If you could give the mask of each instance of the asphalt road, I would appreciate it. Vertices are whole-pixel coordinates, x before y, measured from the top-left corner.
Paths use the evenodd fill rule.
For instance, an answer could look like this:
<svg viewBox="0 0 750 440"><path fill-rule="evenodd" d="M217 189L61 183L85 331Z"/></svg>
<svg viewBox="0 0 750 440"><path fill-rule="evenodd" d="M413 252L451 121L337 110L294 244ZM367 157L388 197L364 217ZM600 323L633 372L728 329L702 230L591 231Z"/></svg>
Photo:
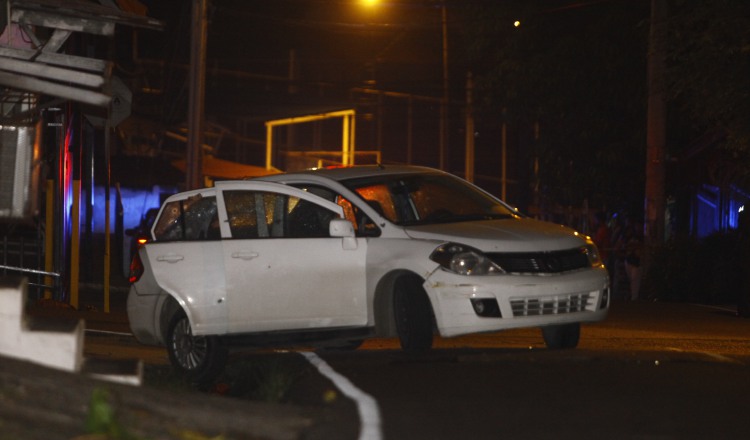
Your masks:
<svg viewBox="0 0 750 440"><path fill-rule="evenodd" d="M577 350L553 351L545 349L538 330L532 329L438 341L440 349L421 356L408 355L393 349L393 341L370 341L356 354L321 354L334 370L350 379L378 402L382 421L382 437L389 439L498 439L578 439L583 438L664 439L747 438L750 433L750 320L737 318L730 308L676 304L636 302L615 304L609 320L583 327L581 343Z"/></svg>
<svg viewBox="0 0 750 440"><path fill-rule="evenodd" d="M644 352L664 350L671 351L701 352L708 355L729 356L745 361L750 357L750 319L737 318L734 309L729 306L711 306L679 303L639 302L615 302L606 320L598 323L583 325L578 349L623 352L629 351ZM107 358L125 358L140 357L147 363L159 364L168 363L165 350L140 345L130 336L125 312L101 313L80 313L76 314L87 322L86 353L93 356ZM435 338L435 348L442 349L471 348L478 349L499 348L544 349L544 344L538 328L511 330L498 333L449 338ZM394 339L370 339L356 352L378 350L398 350L398 341ZM58 310L48 314L60 314Z"/></svg>
<svg viewBox="0 0 750 440"><path fill-rule="evenodd" d="M455 351L443 351L417 358L390 353L386 356L376 356L371 353L357 357L325 356L326 360L336 371L350 379L378 402L382 424L382 439L439 439L574 439L653 438L666 439L747 438L747 413L750 391L748 367L684 353L651 352L648 356L619 356L612 352L581 350L571 353L541 351L534 353L495 349L474 351L462 349Z"/></svg>
<svg viewBox="0 0 750 440"><path fill-rule="evenodd" d="M320 359L357 391L352 399L342 388L342 384L320 374L298 353L258 353L234 357L237 363L245 361L275 365L292 364L297 369L283 399L286 404L303 408L335 408L338 416L320 422L315 429L300 433L301 438L476 439L610 438L639 439L747 438L750 424L750 320L737 318L731 308L671 303L627 302L615 303L606 322L584 325L578 350L553 351L545 349L538 329L516 330L494 334L436 340L436 349L418 356L401 352L393 339L372 339L354 352L316 352ZM139 356L152 366L167 365L164 350L141 347L125 334L88 332L85 347L88 356L110 358ZM365 411L357 395L375 407Z"/></svg>

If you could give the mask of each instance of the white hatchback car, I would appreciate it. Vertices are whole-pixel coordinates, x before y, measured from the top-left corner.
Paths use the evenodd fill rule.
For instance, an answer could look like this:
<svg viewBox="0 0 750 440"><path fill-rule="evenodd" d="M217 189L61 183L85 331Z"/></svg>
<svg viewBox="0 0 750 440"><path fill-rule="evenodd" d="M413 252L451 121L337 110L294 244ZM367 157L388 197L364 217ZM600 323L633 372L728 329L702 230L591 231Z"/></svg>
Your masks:
<svg viewBox="0 0 750 440"><path fill-rule="evenodd" d="M152 241L141 248L132 265L128 312L133 334L143 344L166 346L173 366L196 381L211 377L223 368L229 347L296 343L355 349L365 338L398 336L404 350L430 349L435 331L444 337L522 327L541 327L544 340L549 348L574 348L579 341L580 323L605 319L609 305L609 280L596 247L589 238L565 227L528 218L472 184L447 173L428 168L401 166L365 166L281 174L250 180L216 182L215 187L181 193L166 199L151 232Z"/></svg>

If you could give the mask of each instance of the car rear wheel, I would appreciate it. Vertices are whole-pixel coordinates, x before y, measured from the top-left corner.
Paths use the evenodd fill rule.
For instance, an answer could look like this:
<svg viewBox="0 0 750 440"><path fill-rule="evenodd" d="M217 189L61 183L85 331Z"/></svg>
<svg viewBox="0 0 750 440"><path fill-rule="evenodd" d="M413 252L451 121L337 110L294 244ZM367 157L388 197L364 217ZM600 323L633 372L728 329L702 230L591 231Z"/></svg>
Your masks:
<svg viewBox="0 0 750 440"><path fill-rule="evenodd" d="M227 351L218 338L206 336L194 336L188 319L183 310L179 310L172 318L169 325L167 336L167 347L170 361L174 368L188 380L193 383L202 384L214 379L223 371L227 360Z"/></svg>
<svg viewBox="0 0 750 440"><path fill-rule="evenodd" d="M577 347L580 337L580 323L572 323L570 324L554 325L552 326L542 327L542 333L546 346L550 349L571 349Z"/></svg>
<svg viewBox="0 0 750 440"><path fill-rule="evenodd" d="M403 278L396 283L396 289L394 293L394 312L396 323L396 327L402 349L409 351L424 351L432 348L433 338L433 324L432 311L429 299L419 283L415 279Z"/></svg>

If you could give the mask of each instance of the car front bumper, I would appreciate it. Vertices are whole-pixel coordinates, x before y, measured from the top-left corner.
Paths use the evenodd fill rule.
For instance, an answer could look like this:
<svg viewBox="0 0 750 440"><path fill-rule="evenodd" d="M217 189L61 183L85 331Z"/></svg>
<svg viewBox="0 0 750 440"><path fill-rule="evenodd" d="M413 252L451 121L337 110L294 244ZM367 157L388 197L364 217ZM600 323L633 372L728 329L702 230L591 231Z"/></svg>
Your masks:
<svg viewBox="0 0 750 440"><path fill-rule="evenodd" d="M606 268L594 268L578 271L548 275L515 275L462 276L442 270L435 271L423 285L432 302L438 329L441 336L447 337L480 332L489 332L514 328L535 327L578 322L593 322L603 320L607 315L610 301L609 282ZM500 316L479 316L472 305L472 299L496 300Z"/></svg>

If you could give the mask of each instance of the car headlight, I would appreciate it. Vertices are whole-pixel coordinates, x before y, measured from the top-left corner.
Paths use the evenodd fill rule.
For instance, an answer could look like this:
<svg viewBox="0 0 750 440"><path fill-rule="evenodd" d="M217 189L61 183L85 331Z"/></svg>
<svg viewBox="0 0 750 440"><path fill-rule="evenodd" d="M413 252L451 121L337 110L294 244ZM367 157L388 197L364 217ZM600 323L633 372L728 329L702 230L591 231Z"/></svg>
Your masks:
<svg viewBox="0 0 750 440"><path fill-rule="evenodd" d="M603 265L603 260L602 262L601 255L597 247L591 240L587 240L587 244L583 247L583 251L586 255L588 259L591 266L596 267Z"/></svg>
<svg viewBox="0 0 750 440"><path fill-rule="evenodd" d="M483 275L504 273L502 269L491 261L484 253L472 247L455 243L446 243L435 249L429 257L445 269L451 272L462 275Z"/></svg>

